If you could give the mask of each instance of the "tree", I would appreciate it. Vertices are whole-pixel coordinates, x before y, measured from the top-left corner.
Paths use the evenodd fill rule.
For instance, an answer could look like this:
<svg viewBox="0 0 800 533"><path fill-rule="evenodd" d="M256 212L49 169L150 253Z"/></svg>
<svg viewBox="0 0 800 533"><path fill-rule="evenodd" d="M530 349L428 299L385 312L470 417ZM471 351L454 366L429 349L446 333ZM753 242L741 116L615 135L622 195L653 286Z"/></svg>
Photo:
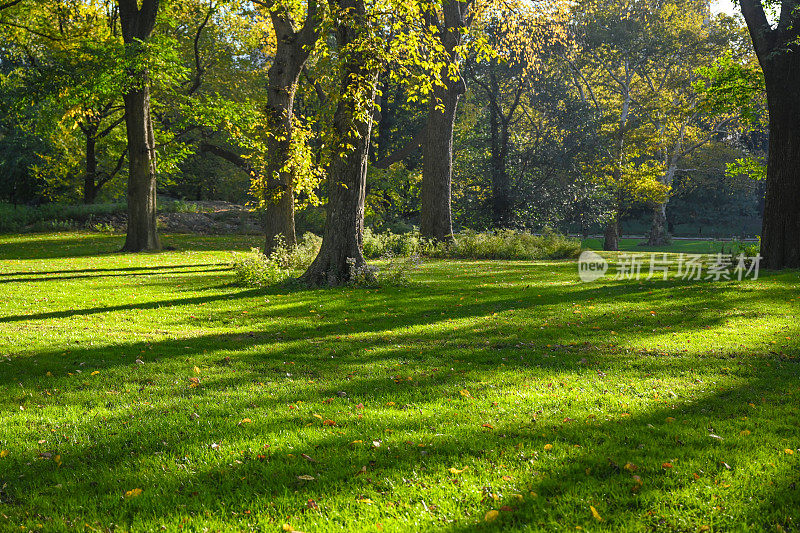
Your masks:
<svg viewBox="0 0 800 533"><path fill-rule="evenodd" d="M294 187L295 177L292 171L291 158L293 127L294 120L293 113L295 93L300 75L319 36L322 24L316 0L308 0L304 25L298 30L292 14L287 6L272 0L261 1L253 0L258 4L266 7L269 11L276 37L277 44L273 61L268 73L266 112L267 139L265 152L266 160L263 175L263 189L261 193L265 210L265 227L266 237L264 253L269 255L274 248L279 237L288 246L296 245L294 210Z"/></svg>
<svg viewBox="0 0 800 533"><path fill-rule="evenodd" d="M769 147L764 214L761 241L761 252L764 267L779 269L800 267L800 2L796 0L784 0L781 4L780 14L776 25L772 25L767 18L761 0L740 0L741 7L765 80L769 118Z"/></svg>
<svg viewBox="0 0 800 533"><path fill-rule="evenodd" d="M327 182L328 201L325 228L320 251L301 279L311 285L339 285L349 282L360 272L369 273L363 253L364 208L368 157L380 60L375 51L379 49L364 0L332 0L336 25L336 42L340 65L339 99L333 118L330 159Z"/></svg>
<svg viewBox="0 0 800 533"><path fill-rule="evenodd" d="M458 63L463 35L470 26L475 13L472 7L474 0L444 0L440 13L432 7L425 12L426 26L440 39L447 61L440 74L441 83L434 85L430 99L423 143L423 176L422 180L420 233L424 237L435 240L449 241L453 239L451 199L451 188L453 164L453 134L458 100L465 90L465 83L459 72Z"/></svg>
<svg viewBox="0 0 800 533"><path fill-rule="evenodd" d="M129 170L127 195L128 209L128 225L124 251L135 252L160 249L160 242L157 230L156 193L156 147L150 101L150 77L146 66L141 61L146 42L150 37L155 26L160 0L141 0L141 9L136 0L117 0L124 44L129 65L128 74L130 84L123 96L128 147Z"/></svg>

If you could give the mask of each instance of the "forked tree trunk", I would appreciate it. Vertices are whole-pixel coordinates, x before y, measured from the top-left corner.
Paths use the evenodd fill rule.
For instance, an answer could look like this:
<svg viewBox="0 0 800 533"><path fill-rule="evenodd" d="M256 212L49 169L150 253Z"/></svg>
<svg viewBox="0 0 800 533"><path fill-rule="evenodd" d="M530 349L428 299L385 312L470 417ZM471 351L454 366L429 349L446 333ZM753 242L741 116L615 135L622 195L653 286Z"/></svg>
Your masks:
<svg viewBox="0 0 800 533"><path fill-rule="evenodd" d="M420 232L421 236L433 240L448 242L453 240L451 197L453 158L453 133L458 100L464 88L463 81L448 80L447 88L437 87L434 91L434 97L429 109L423 145L423 174L421 196L421 209Z"/></svg>
<svg viewBox="0 0 800 533"><path fill-rule="evenodd" d="M361 40L366 9L363 0L338 0L337 5L342 12L348 12L350 16L341 18L337 30L337 44L343 56L341 96L334 115L333 130L335 141L332 147L333 152L328 172L328 201L326 222L321 248L315 260L300 279L306 283L317 286L328 285L341 285L352 281L354 273L362 272L369 276L366 261L363 255L364 206L366 190L366 179L377 77L376 69L367 65L373 62L365 56L366 51L358 49Z"/></svg>
<svg viewBox="0 0 800 533"><path fill-rule="evenodd" d="M783 56L773 59L772 70L766 73L770 132L767 176L761 247L764 267L776 269L800 267L800 51L796 50L792 52L783 52Z"/></svg>
<svg viewBox="0 0 800 533"><path fill-rule="evenodd" d="M123 247L124 251L135 252L160 249L160 242L157 230L155 142L150 110L149 81L146 73L140 73L141 85L138 89L132 90L123 96L125 106L127 134L129 152L128 203L128 216L126 241Z"/></svg>
<svg viewBox="0 0 800 533"><path fill-rule="evenodd" d="M263 192L265 203L264 223L265 227L265 242L264 253L269 256L280 238L290 248L296 245L294 208L295 174L289 164L291 156L293 104L299 77L317 38L321 22L317 17L317 2L312 0L308 2L305 24L299 31L295 30L290 13L281 6L275 6L269 1L271 19L277 38L275 57L268 73L267 107L265 111L270 134L267 144L267 160L264 174L265 188Z"/></svg>

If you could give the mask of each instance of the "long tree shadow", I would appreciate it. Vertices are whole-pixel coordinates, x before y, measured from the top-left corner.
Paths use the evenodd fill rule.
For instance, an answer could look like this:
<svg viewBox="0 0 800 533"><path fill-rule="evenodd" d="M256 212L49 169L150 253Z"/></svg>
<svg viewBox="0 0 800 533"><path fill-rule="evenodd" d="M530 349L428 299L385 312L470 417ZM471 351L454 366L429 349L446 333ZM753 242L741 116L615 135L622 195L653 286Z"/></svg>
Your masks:
<svg viewBox="0 0 800 533"><path fill-rule="evenodd" d="M217 513L244 528L253 520L290 521L307 519L309 499L318 503L312 514L325 521L350 502L370 498L387 520L401 510L416 516L421 529L475 530L479 525L491 530L589 528L595 523L588 506L599 508L608 527L694 531L715 519L722 529L742 525L756 530L784 526L800 506L796 467L778 469L775 486L751 487L747 499L727 514L700 498L710 490L725 494L719 479L741 489L753 476L747 465L764 459L764 450L729 432L743 415L758 419L749 403L756 402L776 408L772 414L792 415L780 425L766 427L758 440L773 445L798 423L796 407L785 391L797 386L796 373L763 368L737 386L669 402L626 417L598 408L596 417L570 421L552 417L531 423L496 414L492 431L475 425L453 431L449 426L455 422L435 401L463 385L460 375L438 375L435 380L418 385L414 399L392 419L393 438L369 420L369 405L383 405L388 398L369 377L349 380L350 398L334 398L330 409L339 413L339 427L307 426L312 414L285 408L297 399L293 390L277 389L254 405L236 390L243 390L262 377L246 373L238 377L238 387L213 380L164 402L159 391L146 392L138 403L113 416L92 415L92 405L71 429L92 439L49 439L39 447L52 457L12 456L0 475L12 517L16 511L107 525L112 522L126 529L148 529L163 523L175 525L182 517ZM471 465L485 487L482 493L461 490L457 475L447 472L454 465ZM482 513L465 516L447 502L462 500L485 510L504 508L498 521L485 524ZM528 472L529 479L503 480L501 461ZM435 425L439 435L434 441L419 442L419 429ZM126 502L122 492L143 486L143 496ZM350 442L380 440L382 446L354 445ZM533 413L540 404L524 404L518 407ZM291 448L281 444L292 435L299 435ZM59 453L64 467L53 465L53 453ZM441 486L435 497L428 494L431 483ZM669 493L680 494L665 508L657 502L670 501ZM452 409L478 400L461 398ZM769 508L780 490L781 506ZM569 513L576 508L586 509L585 517ZM157 406L146 405L150 398L162 398ZM352 523L350 530L375 525ZM669 509L687 521L678 524ZM251 416L252 423L241 425L239 419ZM354 402L362 402L368 410L361 412ZM637 466L635 473L624 467L629 463ZM196 409L202 413L196 421L191 415ZM724 431L722 440L709 435ZM137 522L143 515L154 522ZM512 365L502 372L516 372Z"/></svg>

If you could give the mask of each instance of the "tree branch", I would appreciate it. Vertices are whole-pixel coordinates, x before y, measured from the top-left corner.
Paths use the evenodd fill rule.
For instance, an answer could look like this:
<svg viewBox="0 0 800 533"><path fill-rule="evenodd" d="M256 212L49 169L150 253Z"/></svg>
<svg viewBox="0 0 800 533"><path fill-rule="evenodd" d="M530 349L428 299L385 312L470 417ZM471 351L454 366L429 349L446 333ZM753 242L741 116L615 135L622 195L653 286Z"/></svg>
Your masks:
<svg viewBox="0 0 800 533"><path fill-rule="evenodd" d="M415 152L423 142L427 131L426 127L423 126L416 132L411 140L405 145L391 154L375 162L373 166L379 169L387 169L393 164L401 161L405 159Z"/></svg>

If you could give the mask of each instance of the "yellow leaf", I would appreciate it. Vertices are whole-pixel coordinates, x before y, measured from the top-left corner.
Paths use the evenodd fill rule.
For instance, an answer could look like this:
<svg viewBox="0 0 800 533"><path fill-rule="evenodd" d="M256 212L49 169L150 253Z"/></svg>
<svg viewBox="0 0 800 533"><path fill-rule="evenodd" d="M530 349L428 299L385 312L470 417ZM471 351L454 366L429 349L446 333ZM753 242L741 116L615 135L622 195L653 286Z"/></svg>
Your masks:
<svg viewBox="0 0 800 533"><path fill-rule="evenodd" d="M350 443L352 445L363 444L363 440L355 440Z"/></svg>
<svg viewBox="0 0 800 533"><path fill-rule="evenodd" d="M590 506L590 509L593 517L599 522L603 521L603 519L598 512L594 506Z"/></svg>
<svg viewBox="0 0 800 533"><path fill-rule="evenodd" d="M198 366L194 366L193 369L194 373L199 374L201 372Z"/></svg>
<svg viewBox="0 0 800 533"><path fill-rule="evenodd" d="M92 371L90 375L92 376L100 374L100 371Z"/></svg>
<svg viewBox="0 0 800 533"><path fill-rule="evenodd" d="M464 389L463 389L459 391L462 396L466 398L472 398L471 394L468 390Z"/></svg>
<svg viewBox="0 0 800 533"><path fill-rule="evenodd" d="M5 449L4 450L0 450L0 458L4 458L8 456L10 454L9 450Z"/></svg>
<svg viewBox="0 0 800 533"><path fill-rule="evenodd" d="M464 472L469 467L465 467L462 469L458 469L454 467L451 467L449 470L450 473L455 474L460 474Z"/></svg>
<svg viewBox="0 0 800 533"><path fill-rule="evenodd" d="M361 503L372 504L373 502L371 499L367 498L364 498L357 500Z"/></svg>
<svg viewBox="0 0 800 533"><path fill-rule="evenodd" d="M241 424L247 424L252 422L253 421L249 418L243 418L240 423Z"/></svg>
<svg viewBox="0 0 800 533"><path fill-rule="evenodd" d="M637 465L630 463L626 463L624 467L627 470L633 472L639 469Z"/></svg>
<svg viewBox="0 0 800 533"><path fill-rule="evenodd" d="M317 414L313 414L313 416L321 420L323 420L323 417L321 415Z"/></svg>
<svg viewBox="0 0 800 533"><path fill-rule="evenodd" d="M785 449L784 452L789 455L793 455L794 453L794 451L790 449Z"/></svg>
<svg viewBox="0 0 800 533"><path fill-rule="evenodd" d="M142 494L142 492L143 492L141 488L135 488L133 489L125 492L125 498L129 498L136 497Z"/></svg>
<svg viewBox="0 0 800 533"><path fill-rule="evenodd" d="M740 435L745 436L747 436L751 434L751 431L747 430L742 430L740 433Z"/></svg>
<svg viewBox="0 0 800 533"><path fill-rule="evenodd" d="M499 511L495 510L489 510L485 515L484 520L487 522L492 522L496 520L499 516Z"/></svg>
<svg viewBox="0 0 800 533"><path fill-rule="evenodd" d="M55 455L53 458L53 460L56 464L57 466L61 466L62 462L61 457L60 455Z"/></svg>
<svg viewBox="0 0 800 533"><path fill-rule="evenodd" d="M666 420L667 423L671 423L675 421L676 420L672 417L667 417Z"/></svg>
<svg viewBox="0 0 800 533"><path fill-rule="evenodd" d="M302 476L298 476L298 479L305 481L313 481L315 478L313 476L307 475L300 475Z"/></svg>
<svg viewBox="0 0 800 533"><path fill-rule="evenodd" d="M544 450L547 451L551 450L553 448L552 444L547 444L544 446Z"/></svg>

